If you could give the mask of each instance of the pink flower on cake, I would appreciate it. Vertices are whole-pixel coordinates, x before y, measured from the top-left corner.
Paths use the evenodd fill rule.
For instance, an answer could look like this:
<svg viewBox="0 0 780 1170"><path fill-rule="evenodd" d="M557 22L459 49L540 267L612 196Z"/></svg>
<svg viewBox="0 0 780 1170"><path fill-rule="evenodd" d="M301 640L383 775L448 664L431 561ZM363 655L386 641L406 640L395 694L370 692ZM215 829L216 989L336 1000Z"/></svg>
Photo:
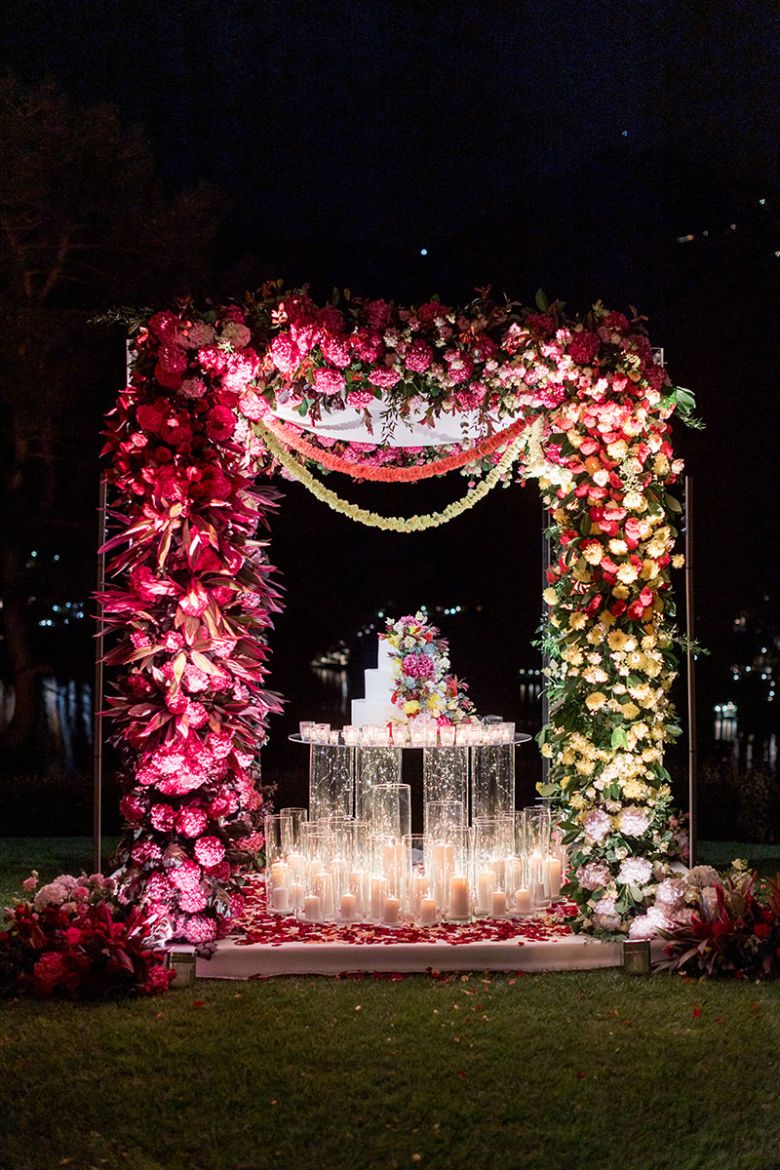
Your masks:
<svg viewBox="0 0 780 1170"><path fill-rule="evenodd" d="M402 662L402 668L405 674L413 678L420 679L428 679L434 676L435 670L434 663L428 655L424 654L410 654L405 656Z"/></svg>
<svg viewBox="0 0 780 1170"><path fill-rule="evenodd" d="M277 335L271 344L269 351L274 367L282 373L289 375L297 369L300 361L300 354L298 348L289 335L283 333Z"/></svg>
<svg viewBox="0 0 780 1170"><path fill-rule="evenodd" d="M347 401L348 405L356 409L364 409L372 405L375 400L374 395L370 390L364 389L355 389L348 392L347 397Z"/></svg>
<svg viewBox="0 0 780 1170"><path fill-rule="evenodd" d="M400 372L393 367L385 367L376 370L372 370L369 376L369 381L378 388L387 389L391 388L397 384L401 377Z"/></svg>
<svg viewBox="0 0 780 1170"><path fill-rule="evenodd" d="M404 354L404 361L407 367L414 372L419 373L425 373L431 366L433 359L433 351L429 345L424 341L418 339L409 345Z"/></svg>

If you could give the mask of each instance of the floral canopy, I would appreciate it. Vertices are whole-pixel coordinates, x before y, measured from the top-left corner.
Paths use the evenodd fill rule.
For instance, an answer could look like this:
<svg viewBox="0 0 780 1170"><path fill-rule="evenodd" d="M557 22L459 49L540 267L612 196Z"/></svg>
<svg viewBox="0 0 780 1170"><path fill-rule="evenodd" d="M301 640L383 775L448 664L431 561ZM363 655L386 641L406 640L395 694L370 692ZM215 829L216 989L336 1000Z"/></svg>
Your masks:
<svg viewBox="0 0 780 1170"><path fill-rule="evenodd" d="M274 282L240 304L199 308L187 302L133 322L130 379L108 419L112 534L108 542L110 584L100 596L106 626L115 635L106 661L115 668L110 713L122 761L122 813L128 826L120 850L124 895L167 915L172 936L203 944L225 932L241 901L241 878L262 847L259 750L281 699L267 690L268 634L282 601L268 557L268 525L280 498L265 478L283 470L344 516L393 531L417 531L448 522L512 477L537 479L549 518L550 558L543 630L550 718L539 739L550 777L541 790L559 808L573 865L568 891L578 904L580 930L647 932L664 921L654 893L685 844L663 760L665 744L680 732L669 696L676 669L670 572L683 561L673 553L679 504L671 491L683 468L672 452L670 419L693 409L691 395L673 386L650 346L642 320L597 305L579 320L539 296L534 310L481 296L462 310L432 300L415 308L346 296L319 307L305 290L287 291ZM387 517L357 507L322 482L323 469L355 479L405 482L462 469L471 484L459 500L431 516Z"/></svg>

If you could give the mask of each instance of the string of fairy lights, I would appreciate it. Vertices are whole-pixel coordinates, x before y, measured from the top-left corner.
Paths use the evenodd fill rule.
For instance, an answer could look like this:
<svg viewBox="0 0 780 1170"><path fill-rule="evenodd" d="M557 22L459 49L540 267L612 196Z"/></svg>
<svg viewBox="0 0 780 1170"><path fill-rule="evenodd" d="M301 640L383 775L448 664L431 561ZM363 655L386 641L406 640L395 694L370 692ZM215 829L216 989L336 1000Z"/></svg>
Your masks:
<svg viewBox="0 0 780 1170"><path fill-rule="evenodd" d="M764 218L764 214L777 211L778 200L763 195L756 198L752 208L754 215L748 219L734 220L713 230L705 228L695 232L689 232L676 237L676 242L681 245L699 242L708 242L735 235L740 227L748 226L752 228L763 219L764 223L760 226L770 227L770 220ZM770 248L771 255L776 259L780 260L780 231L778 231L777 247Z"/></svg>

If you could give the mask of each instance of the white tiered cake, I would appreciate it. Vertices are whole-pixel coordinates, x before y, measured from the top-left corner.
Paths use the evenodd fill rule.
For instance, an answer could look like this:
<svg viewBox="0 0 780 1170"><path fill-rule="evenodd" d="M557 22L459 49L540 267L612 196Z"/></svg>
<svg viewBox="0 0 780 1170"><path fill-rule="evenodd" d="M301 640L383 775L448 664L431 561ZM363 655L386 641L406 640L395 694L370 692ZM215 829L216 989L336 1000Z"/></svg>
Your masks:
<svg viewBox="0 0 780 1170"><path fill-rule="evenodd" d="M402 719L400 708L393 704L391 698L396 686L391 668L393 656L384 635L380 635L378 642L378 668L365 670L365 698L351 700L351 722L353 726L382 726L391 721Z"/></svg>

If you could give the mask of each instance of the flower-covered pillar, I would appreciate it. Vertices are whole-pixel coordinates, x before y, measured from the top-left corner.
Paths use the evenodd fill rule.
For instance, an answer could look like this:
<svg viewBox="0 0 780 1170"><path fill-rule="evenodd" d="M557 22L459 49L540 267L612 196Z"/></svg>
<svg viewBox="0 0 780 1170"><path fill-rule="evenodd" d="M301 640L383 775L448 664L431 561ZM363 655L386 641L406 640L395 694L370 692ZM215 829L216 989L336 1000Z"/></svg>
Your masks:
<svg viewBox="0 0 780 1170"><path fill-rule="evenodd" d="M687 414L693 404L690 394L672 388L644 333L623 316L597 306L583 324L560 329L552 316L534 318L544 339L542 378L553 398L543 418L543 438L531 431L525 472L537 477L550 518L551 559L544 599L543 647L548 659L549 722L540 735L543 755L550 760L549 782L539 788L561 811L572 867L568 891L580 908L579 928L605 933L628 929L635 937L664 925L664 908L656 904L656 887L668 874L671 860L687 854L687 834L672 806L669 774L664 765L664 748L681 730L669 695L676 673L674 611L669 570L683 566L683 556L673 554L680 505L669 490L682 472L682 462L672 457L670 417L677 406Z"/></svg>
<svg viewBox="0 0 780 1170"><path fill-rule="evenodd" d="M107 627L117 635L106 660L119 668L108 703L121 760L122 811L127 827L119 855L123 896L166 914L172 935L199 944L218 937L238 905L236 876L251 865L263 839L256 826L263 795L259 783L259 756L269 713L279 710L279 699L263 689L267 659L266 633L280 604L263 540L255 535L277 503L275 491L254 485L261 450L238 410L239 399L260 364L241 310L235 306L194 319L186 310L158 313L134 333L130 381L109 418L107 453L110 457L111 519L116 532L107 544L109 586L100 598Z"/></svg>

